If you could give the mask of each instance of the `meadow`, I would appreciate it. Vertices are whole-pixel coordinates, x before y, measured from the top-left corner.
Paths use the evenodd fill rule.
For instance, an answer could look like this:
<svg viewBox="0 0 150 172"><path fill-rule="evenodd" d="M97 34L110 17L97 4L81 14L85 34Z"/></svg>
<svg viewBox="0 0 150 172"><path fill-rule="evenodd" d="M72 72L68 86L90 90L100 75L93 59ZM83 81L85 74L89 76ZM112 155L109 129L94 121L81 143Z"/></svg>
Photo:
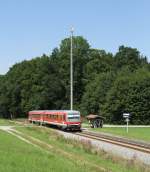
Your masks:
<svg viewBox="0 0 150 172"><path fill-rule="evenodd" d="M10 120L0 119L0 126L11 125L15 125L15 123L14 122Z"/></svg>
<svg viewBox="0 0 150 172"><path fill-rule="evenodd" d="M150 127L129 127L128 134L126 131L126 127L104 127L102 128L95 128L91 130L95 131L102 132L113 134L118 136L122 136L127 138L141 140L148 142L150 142Z"/></svg>
<svg viewBox="0 0 150 172"><path fill-rule="evenodd" d="M15 126L15 123L11 134L5 131L0 130L0 172L17 172L15 171L24 172L70 172L99 172L103 171L126 172L134 172L149 171L148 167L143 166L138 164L133 159L132 161L124 160L118 157L114 157L111 155L101 150L96 150L89 142L85 142L67 139L57 133L57 132L50 128L33 125L21 126ZM5 121L1 122L4 126ZM25 140L21 140L22 137ZM5 122L8 124L8 121Z"/></svg>

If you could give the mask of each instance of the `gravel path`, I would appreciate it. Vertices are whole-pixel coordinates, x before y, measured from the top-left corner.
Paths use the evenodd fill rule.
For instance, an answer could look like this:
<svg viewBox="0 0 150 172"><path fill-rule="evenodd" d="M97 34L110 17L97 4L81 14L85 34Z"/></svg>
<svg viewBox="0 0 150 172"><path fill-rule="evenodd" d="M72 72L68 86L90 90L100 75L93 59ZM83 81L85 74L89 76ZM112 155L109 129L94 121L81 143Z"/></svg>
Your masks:
<svg viewBox="0 0 150 172"><path fill-rule="evenodd" d="M110 128L108 127L115 128L126 128L126 125L114 125L104 124L103 127L106 128ZM138 128L136 127L141 128L150 128L150 125L130 125L127 127L132 128ZM83 125L81 126L86 127L90 128L90 125L86 123L81 124Z"/></svg>
<svg viewBox="0 0 150 172"><path fill-rule="evenodd" d="M18 138L23 141L36 147L39 147L37 145L33 143L19 135L19 132L17 135L17 131L12 128L14 127L10 126L0 126L0 129ZM14 134L14 132L15 132L15 133Z"/></svg>
<svg viewBox="0 0 150 172"><path fill-rule="evenodd" d="M132 128L137 128L135 127L142 128L150 128L150 125L130 125L127 127ZM122 128L126 128L126 125L109 125L105 124L104 127L107 127L110 128L108 127L119 128L117 127Z"/></svg>
<svg viewBox="0 0 150 172"><path fill-rule="evenodd" d="M97 141L93 139L88 138L88 139L86 137L80 136L70 133L60 131L56 131L58 132L64 136L66 138L76 139L80 140L90 140L91 144L99 149L104 150L106 152L108 152L112 154L113 155L125 158L125 159L141 161L142 162L145 164L150 165L150 154L141 152L139 151L128 148L123 147L121 146L115 145L108 143L107 143L103 141Z"/></svg>

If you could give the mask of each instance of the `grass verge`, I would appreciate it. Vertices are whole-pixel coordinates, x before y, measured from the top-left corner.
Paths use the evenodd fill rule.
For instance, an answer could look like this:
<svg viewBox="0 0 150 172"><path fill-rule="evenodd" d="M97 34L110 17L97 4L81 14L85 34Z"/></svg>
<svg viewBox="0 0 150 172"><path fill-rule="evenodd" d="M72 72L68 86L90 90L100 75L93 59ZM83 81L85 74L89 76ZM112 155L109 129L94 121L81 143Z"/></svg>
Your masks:
<svg viewBox="0 0 150 172"><path fill-rule="evenodd" d="M145 141L150 142L150 127L129 127L129 131L127 134L126 129L125 127L105 127L103 128L95 128L90 130L94 131L103 132L112 134L121 136L133 139L136 139Z"/></svg>

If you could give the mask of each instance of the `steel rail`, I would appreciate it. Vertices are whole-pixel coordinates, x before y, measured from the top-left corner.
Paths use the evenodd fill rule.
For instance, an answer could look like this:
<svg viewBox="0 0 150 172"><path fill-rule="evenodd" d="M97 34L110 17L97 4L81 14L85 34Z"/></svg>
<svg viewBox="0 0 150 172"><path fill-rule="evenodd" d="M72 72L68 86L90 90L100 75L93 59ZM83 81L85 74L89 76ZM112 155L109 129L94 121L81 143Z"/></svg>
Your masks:
<svg viewBox="0 0 150 172"><path fill-rule="evenodd" d="M87 132L83 132L81 133L75 133L75 135L81 136L92 139L100 141L102 141L113 144L115 145L124 147L136 150L142 152L150 154L150 147L148 145L144 145L139 143L138 144L131 141L129 143L128 139L126 142L125 139L118 138L110 136L111 137L107 136L98 134L100 135L98 135L94 133Z"/></svg>
<svg viewBox="0 0 150 172"><path fill-rule="evenodd" d="M139 140L135 140L128 138L114 135L110 135L103 133L94 132L90 131L82 131L86 134L88 134L104 138L106 138L116 141L124 142L125 143L132 144L142 147L150 149L150 143Z"/></svg>

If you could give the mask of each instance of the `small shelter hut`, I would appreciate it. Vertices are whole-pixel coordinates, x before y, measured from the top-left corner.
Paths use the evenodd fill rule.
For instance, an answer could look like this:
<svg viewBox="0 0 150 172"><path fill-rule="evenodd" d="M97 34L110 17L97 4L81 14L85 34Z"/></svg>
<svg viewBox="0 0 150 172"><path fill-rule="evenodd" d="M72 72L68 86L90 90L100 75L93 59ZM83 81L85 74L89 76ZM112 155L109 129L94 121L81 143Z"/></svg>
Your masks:
<svg viewBox="0 0 150 172"><path fill-rule="evenodd" d="M92 128L102 128L103 127L103 123L104 119L102 116L92 114L88 114L90 115L86 116L87 120L88 120L91 127Z"/></svg>

